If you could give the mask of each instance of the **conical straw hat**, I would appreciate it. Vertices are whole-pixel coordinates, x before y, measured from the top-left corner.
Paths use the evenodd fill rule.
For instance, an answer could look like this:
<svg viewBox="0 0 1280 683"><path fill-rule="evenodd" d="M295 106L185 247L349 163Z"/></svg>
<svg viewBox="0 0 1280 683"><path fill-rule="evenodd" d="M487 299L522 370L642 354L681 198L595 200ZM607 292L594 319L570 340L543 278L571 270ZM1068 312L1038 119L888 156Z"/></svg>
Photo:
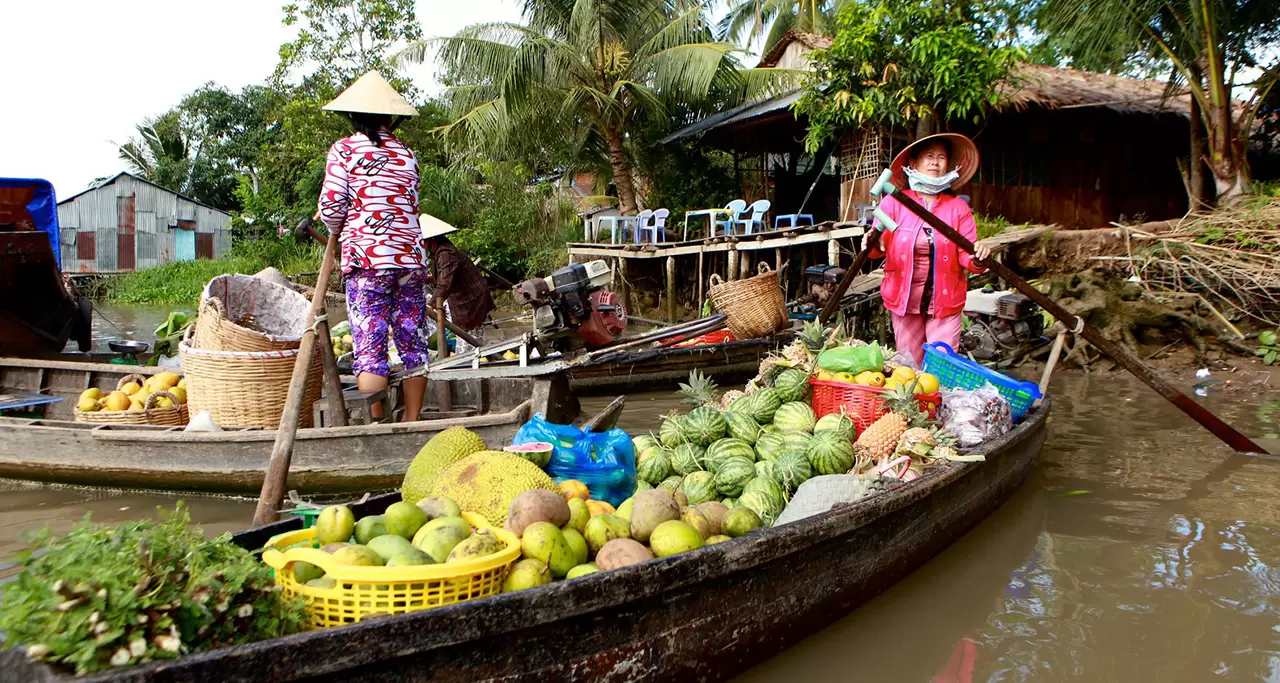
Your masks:
<svg viewBox="0 0 1280 683"><path fill-rule="evenodd" d="M422 239L429 239L457 231L457 228L427 213L420 213L419 218L420 227L422 234Z"/></svg>
<svg viewBox="0 0 1280 683"><path fill-rule="evenodd" d="M322 108L330 111L393 115L394 116L418 116L417 110L407 101L376 71L371 70L357 80L336 98Z"/></svg>
<svg viewBox="0 0 1280 683"><path fill-rule="evenodd" d="M909 183L904 168L909 161L913 150L921 148L933 142L941 140L947 141L951 149L948 164L957 169L960 177L951 185L952 189L959 188L969 181L977 172L979 161L979 154L975 143L969 138L961 134L953 133L941 133L928 136L915 141L897 155L888 167L893 171L892 183L900 189L909 189Z"/></svg>

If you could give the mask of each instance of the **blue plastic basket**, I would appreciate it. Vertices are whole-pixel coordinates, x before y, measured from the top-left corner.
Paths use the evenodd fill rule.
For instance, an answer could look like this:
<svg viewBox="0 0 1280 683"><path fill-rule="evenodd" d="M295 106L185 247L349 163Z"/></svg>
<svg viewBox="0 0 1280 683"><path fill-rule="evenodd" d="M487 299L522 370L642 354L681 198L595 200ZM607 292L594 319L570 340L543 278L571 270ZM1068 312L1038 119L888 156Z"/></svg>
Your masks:
<svg viewBox="0 0 1280 683"><path fill-rule="evenodd" d="M955 353L950 346L942 342L924 343L925 354L924 371L936 376L941 386L950 389L975 390L990 382L1008 402L1014 419L1019 418L1027 412L1035 401L1043 396L1035 383L1019 381L985 367Z"/></svg>

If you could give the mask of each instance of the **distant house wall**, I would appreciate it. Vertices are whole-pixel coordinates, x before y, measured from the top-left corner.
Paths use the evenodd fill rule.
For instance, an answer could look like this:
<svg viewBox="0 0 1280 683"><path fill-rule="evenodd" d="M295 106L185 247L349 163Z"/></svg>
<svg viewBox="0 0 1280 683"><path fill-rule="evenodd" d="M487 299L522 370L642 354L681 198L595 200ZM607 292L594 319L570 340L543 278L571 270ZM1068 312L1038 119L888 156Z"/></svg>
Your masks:
<svg viewBox="0 0 1280 683"><path fill-rule="evenodd" d="M121 174L101 185L59 203L58 210L64 271L72 273L112 273L143 269L178 260L177 231L187 228L195 233L196 257L218 259L230 250L230 215L167 189L127 174Z"/></svg>

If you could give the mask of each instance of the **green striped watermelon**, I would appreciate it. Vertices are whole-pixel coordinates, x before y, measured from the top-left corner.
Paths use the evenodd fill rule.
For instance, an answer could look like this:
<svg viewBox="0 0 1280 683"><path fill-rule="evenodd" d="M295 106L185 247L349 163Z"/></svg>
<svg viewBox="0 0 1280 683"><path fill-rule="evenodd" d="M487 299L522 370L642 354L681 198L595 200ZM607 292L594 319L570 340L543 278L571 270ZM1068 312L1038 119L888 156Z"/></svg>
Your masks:
<svg viewBox="0 0 1280 683"><path fill-rule="evenodd" d="M814 412L808 404L797 401L782 404L776 412L772 423L784 431L801 431L807 433L812 433L816 420Z"/></svg>
<svg viewBox="0 0 1280 683"><path fill-rule="evenodd" d="M671 458L671 467L676 474L687 475L704 469L704 449L700 446L690 443L684 443L675 448Z"/></svg>
<svg viewBox="0 0 1280 683"><path fill-rule="evenodd" d="M647 482L641 479L637 479L636 489L635 492L638 493L647 490L653 489L654 485Z"/></svg>
<svg viewBox="0 0 1280 683"><path fill-rule="evenodd" d="M806 452L806 456L816 474L823 475L844 474L852 468L854 463L854 450L851 442L832 432L825 432L812 440Z"/></svg>
<svg viewBox="0 0 1280 683"><path fill-rule="evenodd" d="M794 493L798 486L813 476L813 470L805 453L787 453L778 459L775 464L780 483L790 492Z"/></svg>
<svg viewBox="0 0 1280 683"><path fill-rule="evenodd" d="M677 415L670 415L663 419L660 425L659 434L659 440L662 446L669 448L673 448L688 441L685 435L684 417Z"/></svg>
<svg viewBox="0 0 1280 683"><path fill-rule="evenodd" d="M845 413L831 413L820 418L815 425L814 430L815 435L825 432L833 432L840 435L848 441L853 442L856 436L856 428L852 420Z"/></svg>
<svg viewBox="0 0 1280 683"><path fill-rule="evenodd" d="M726 438L715 442L707 450L703 459L703 465L706 470L714 473L718 472L721 465L726 459L733 457L741 457L751 461L755 461L755 451L750 445L743 441L733 438Z"/></svg>
<svg viewBox="0 0 1280 683"><path fill-rule="evenodd" d="M803 401L807 396L809 385L809 378L807 373L797 369L787 369L778 375L773 382L772 386L778 393L783 402Z"/></svg>
<svg viewBox="0 0 1280 683"><path fill-rule="evenodd" d="M678 489L684 493L690 506L713 500L719 500L714 475L708 472L700 471L686 476Z"/></svg>
<svg viewBox="0 0 1280 683"><path fill-rule="evenodd" d="M776 433L762 433L756 443L755 448L758 460L776 460L784 451L784 439L783 435Z"/></svg>
<svg viewBox="0 0 1280 683"><path fill-rule="evenodd" d="M813 437L809 433L798 431L790 431L783 434L783 453L795 453L806 454Z"/></svg>
<svg viewBox="0 0 1280 683"><path fill-rule="evenodd" d="M638 454L647 451L660 445L657 438L650 434L643 434L632 438L634 450Z"/></svg>
<svg viewBox="0 0 1280 683"><path fill-rule="evenodd" d="M729 412L725 414L728 436L742 441L753 446L757 440L761 430L759 425L751 415L741 412Z"/></svg>
<svg viewBox="0 0 1280 683"><path fill-rule="evenodd" d="M683 479L680 475L672 475L661 481L657 486L673 493L677 491Z"/></svg>
<svg viewBox="0 0 1280 683"><path fill-rule="evenodd" d="M721 502L728 508L734 507L738 505L738 499L735 497L725 497Z"/></svg>
<svg viewBox="0 0 1280 683"><path fill-rule="evenodd" d="M782 483L776 461L760 461L755 464L756 476L770 478Z"/></svg>
<svg viewBox="0 0 1280 683"><path fill-rule="evenodd" d="M738 505L750 509L758 515L766 526L771 526L773 522L781 512L785 505L758 491L745 492L738 500Z"/></svg>
<svg viewBox="0 0 1280 683"><path fill-rule="evenodd" d="M751 412L757 423L762 424L772 423L776 412L783 402L777 391L771 388L763 388L751 394Z"/></svg>
<svg viewBox="0 0 1280 683"><path fill-rule="evenodd" d="M753 462L745 458L737 457L729 457L721 466L715 475L715 484L720 496L736 496L741 494L744 486L756 476L756 470Z"/></svg>
<svg viewBox="0 0 1280 683"><path fill-rule="evenodd" d="M641 480L654 485L672 475L671 462L671 452L660 448L655 450L647 451L645 456L641 457L637 465L637 477Z"/></svg>
<svg viewBox="0 0 1280 683"><path fill-rule="evenodd" d="M683 429L687 440L704 448L708 446L715 441L724 437L726 429L726 422L722 413L717 409L711 406L701 406L691 411L684 419Z"/></svg>
<svg viewBox="0 0 1280 683"><path fill-rule="evenodd" d="M761 477L756 477L747 482L743 489L743 496L753 492L762 493L775 501L779 509L785 506L787 498L786 490L780 483L773 479Z"/></svg>

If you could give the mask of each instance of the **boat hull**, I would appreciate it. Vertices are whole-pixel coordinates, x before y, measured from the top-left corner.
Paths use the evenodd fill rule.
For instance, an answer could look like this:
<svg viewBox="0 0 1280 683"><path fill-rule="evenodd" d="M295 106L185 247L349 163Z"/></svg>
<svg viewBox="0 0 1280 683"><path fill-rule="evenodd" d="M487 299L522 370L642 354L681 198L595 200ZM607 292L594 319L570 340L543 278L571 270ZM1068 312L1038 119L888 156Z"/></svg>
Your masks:
<svg viewBox="0 0 1280 683"><path fill-rule="evenodd" d="M908 486L789 525L681 555L517 593L323 631L307 633L88 679L107 681L250 681L325 680L375 681L722 680L759 663L839 619L936 555L1007 500L1032 470L1046 432L1047 402L1010 434L986 448L987 462L947 466ZM0 681L57 680L50 668L28 664L18 652L0 653ZM247 547L259 547L268 536L298 524L297 520L240 534L236 540ZM370 502L385 507L393 496Z"/></svg>

